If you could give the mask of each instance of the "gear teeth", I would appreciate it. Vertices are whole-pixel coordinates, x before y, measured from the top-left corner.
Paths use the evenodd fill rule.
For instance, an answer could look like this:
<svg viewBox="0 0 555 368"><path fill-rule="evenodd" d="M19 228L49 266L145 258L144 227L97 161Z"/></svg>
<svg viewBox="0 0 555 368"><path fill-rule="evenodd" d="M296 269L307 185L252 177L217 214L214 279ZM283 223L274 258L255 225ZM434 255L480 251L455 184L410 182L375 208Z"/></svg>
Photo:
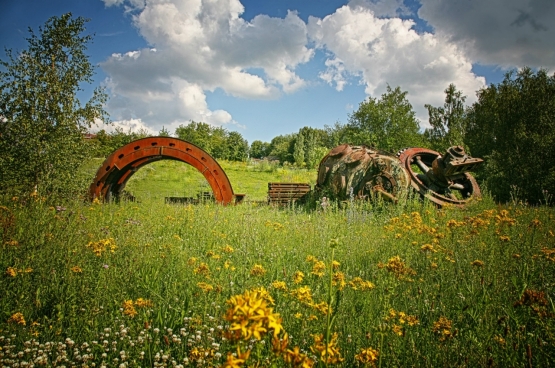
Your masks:
<svg viewBox="0 0 555 368"><path fill-rule="evenodd" d="M406 151L406 150L410 148L411 147L408 147L404 148L400 150L396 153L396 157L398 157L399 158L402 153Z"/></svg>

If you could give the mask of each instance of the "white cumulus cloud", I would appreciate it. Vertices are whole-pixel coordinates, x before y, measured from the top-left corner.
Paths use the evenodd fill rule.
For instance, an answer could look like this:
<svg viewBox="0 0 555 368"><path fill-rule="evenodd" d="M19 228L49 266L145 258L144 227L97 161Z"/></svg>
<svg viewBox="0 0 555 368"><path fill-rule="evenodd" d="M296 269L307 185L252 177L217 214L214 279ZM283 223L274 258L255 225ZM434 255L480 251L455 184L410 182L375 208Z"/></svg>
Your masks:
<svg viewBox="0 0 555 368"><path fill-rule="evenodd" d="M370 7L361 5L357 1L340 8L334 13L322 19L311 17L308 23L309 37L321 48L331 53L326 63L327 69L319 75L325 81L336 86L336 90L342 90L347 82L354 76L363 83L367 94L377 97L385 92L388 84L393 87L399 86L409 93L408 97L423 125L427 126L427 112L423 106L428 103L436 106L443 105L444 89L452 82L469 97L467 102L472 102L475 97L475 92L485 85L485 79L472 74L472 64L463 51L443 37L428 33L419 34L413 30L414 21L397 18L379 18Z"/></svg>
<svg viewBox="0 0 555 368"><path fill-rule="evenodd" d="M306 82L296 74L295 67L312 59L313 51L307 47L307 37L306 24L293 12L289 12L285 18L272 18L265 15L258 15L249 22L240 17L244 10L243 5L237 0L104 0L106 6L121 5L133 10L133 21L138 30L151 47L122 54L114 54L100 66L109 76L107 85L111 93L109 108L115 120L141 119L144 123L159 129L162 125L173 127L191 120L197 120L216 125L235 123L228 112L221 110L212 111L207 105L205 91L213 91L219 88L234 97L264 99L277 98L282 93L292 93L305 86Z"/></svg>

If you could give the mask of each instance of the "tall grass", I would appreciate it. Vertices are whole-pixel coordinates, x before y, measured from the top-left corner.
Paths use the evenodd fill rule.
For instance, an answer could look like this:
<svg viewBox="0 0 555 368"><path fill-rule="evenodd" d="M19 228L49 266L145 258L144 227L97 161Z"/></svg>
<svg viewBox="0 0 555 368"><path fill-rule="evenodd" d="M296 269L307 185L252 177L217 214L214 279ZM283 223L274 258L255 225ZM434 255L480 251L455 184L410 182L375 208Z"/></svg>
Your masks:
<svg viewBox="0 0 555 368"><path fill-rule="evenodd" d="M466 209L450 208L439 210L415 199L398 206L360 204L307 211L301 208L278 209L254 204L225 207L216 205L182 206L162 205L159 200L144 199L141 203L103 204L73 203L52 208L33 198L5 199L0 212L2 229L0 323L0 362L5 366L43 365L54 366L223 366L287 366L452 366L551 366L555 361L555 309L554 304L555 242L553 209L548 207L498 206L488 199L470 204ZM243 298L258 301L265 318L278 318L283 331L250 323L237 333L238 309L232 309Z"/></svg>

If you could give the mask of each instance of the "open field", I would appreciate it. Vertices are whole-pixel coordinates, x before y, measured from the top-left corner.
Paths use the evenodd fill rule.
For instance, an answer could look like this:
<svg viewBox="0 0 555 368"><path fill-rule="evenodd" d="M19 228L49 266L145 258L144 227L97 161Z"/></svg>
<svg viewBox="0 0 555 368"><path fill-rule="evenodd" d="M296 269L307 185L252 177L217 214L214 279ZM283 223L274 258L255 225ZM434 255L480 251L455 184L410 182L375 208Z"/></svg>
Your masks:
<svg viewBox="0 0 555 368"><path fill-rule="evenodd" d="M225 207L210 204L195 206L164 205L157 194L141 196L141 178L163 170L153 170L141 170L129 185L141 203L103 204L72 203L52 208L36 198L6 198L0 210L2 250L0 258L2 297L0 301L0 366L26 366L24 362L50 366L222 366L307 367L312 366L449 367L453 366L546 367L555 363L555 213L551 207L497 206L487 198L469 205L467 209L447 208L440 210L414 199L397 206L360 204L309 211L299 208L280 209L254 204ZM268 178L278 171L262 171L251 177L224 166L236 190L263 200Z"/></svg>
<svg viewBox="0 0 555 368"><path fill-rule="evenodd" d="M164 160L150 164L138 171L128 182L126 190L140 200L149 199L163 199L170 196L185 197L195 197L198 193L211 190L203 175L190 165L176 161ZM266 162L250 163L221 161L219 162L232 184L234 192L246 194L246 201L266 201L268 187L267 182L298 182L315 184L317 174L315 170L311 170L279 167Z"/></svg>

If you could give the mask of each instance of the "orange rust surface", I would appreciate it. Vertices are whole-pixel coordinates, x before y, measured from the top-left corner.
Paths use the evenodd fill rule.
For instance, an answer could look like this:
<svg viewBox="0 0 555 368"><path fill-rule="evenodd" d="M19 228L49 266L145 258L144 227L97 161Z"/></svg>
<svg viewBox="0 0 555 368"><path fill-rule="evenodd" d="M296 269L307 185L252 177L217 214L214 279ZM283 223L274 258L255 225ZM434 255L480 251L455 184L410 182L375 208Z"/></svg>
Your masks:
<svg viewBox="0 0 555 368"><path fill-rule="evenodd" d="M166 137L150 137L134 141L116 150L106 159L98 170L89 190L91 200L97 198L108 201L112 195L117 195L124 188L127 181L140 167L162 159L174 159L189 164L202 173L211 187L216 201L222 204L228 204L232 202L234 195L230 181L220 165L205 151L191 143L176 138Z"/></svg>

